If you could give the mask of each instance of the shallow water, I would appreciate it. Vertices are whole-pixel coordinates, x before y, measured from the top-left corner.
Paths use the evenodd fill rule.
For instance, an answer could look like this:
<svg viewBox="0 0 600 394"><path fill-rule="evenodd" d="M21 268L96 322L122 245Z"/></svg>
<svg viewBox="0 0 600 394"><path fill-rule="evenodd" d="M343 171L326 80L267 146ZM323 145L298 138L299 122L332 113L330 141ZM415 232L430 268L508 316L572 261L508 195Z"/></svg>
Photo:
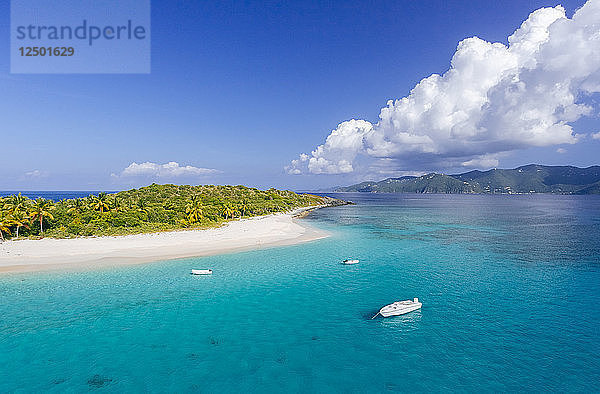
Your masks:
<svg viewBox="0 0 600 394"><path fill-rule="evenodd" d="M600 198L595 196L545 196L375 195L345 194L359 205L317 210L305 221L332 232L332 237L303 245L86 272L13 274L0 277L0 392L77 391L242 392L491 391L597 391L600 380ZM397 318L369 320L383 304L419 296L423 309ZM213 277L189 276L190 268L214 268ZM357 266L345 266L338 263L349 256L362 260Z"/></svg>

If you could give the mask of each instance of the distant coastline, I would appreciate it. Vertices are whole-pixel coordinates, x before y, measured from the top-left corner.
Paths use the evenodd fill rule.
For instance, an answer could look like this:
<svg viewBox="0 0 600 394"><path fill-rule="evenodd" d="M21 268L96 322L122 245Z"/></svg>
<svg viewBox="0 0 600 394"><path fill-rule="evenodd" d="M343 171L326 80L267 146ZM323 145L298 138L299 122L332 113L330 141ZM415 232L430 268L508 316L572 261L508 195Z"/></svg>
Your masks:
<svg viewBox="0 0 600 394"><path fill-rule="evenodd" d="M396 178L388 178L381 181L368 181L346 187L335 188L334 192L398 193L449 194L525 194L542 193L565 194L600 194L600 166L594 166L583 168L568 166L547 166L533 164L511 169L494 169L486 171L476 170L464 173L451 175L436 173L431 173L420 176L407 176Z"/></svg>

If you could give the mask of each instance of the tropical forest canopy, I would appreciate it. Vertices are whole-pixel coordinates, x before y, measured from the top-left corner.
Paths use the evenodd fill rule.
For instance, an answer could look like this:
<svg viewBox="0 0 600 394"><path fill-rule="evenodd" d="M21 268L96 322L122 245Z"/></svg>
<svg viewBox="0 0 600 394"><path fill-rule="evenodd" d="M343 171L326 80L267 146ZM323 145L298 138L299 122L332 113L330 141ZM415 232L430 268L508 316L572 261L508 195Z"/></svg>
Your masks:
<svg viewBox="0 0 600 394"><path fill-rule="evenodd" d="M41 198L33 200L19 194L0 198L0 241L12 237L32 237L47 236L61 238L84 236L120 235L191 228L201 228L214 227L234 218L249 217L288 211L296 208L330 203L337 201L330 198L273 189L263 190L241 186L219 186L211 185L193 186L161 185L153 184L146 187L111 194L101 193L83 198L61 200L57 202Z"/></svg>

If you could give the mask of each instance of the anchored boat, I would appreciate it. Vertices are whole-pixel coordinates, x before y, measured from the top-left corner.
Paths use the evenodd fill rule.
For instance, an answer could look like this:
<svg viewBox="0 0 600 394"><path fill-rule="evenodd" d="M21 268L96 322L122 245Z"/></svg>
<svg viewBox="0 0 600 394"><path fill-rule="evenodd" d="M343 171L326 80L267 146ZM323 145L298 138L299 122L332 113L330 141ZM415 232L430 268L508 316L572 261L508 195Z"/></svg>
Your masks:
<svg viewBox="0 0 600 394"><path fill-rule="evenodd" d="M213 273L212 269L192 269L191 272L192 275L210 275Z"/></svg>
<svg viewBox="0 0 600 394"><path fill-rule="evenodd" d="M373 319L379 315L386 317L402 315L413 311L421 308L422 304L417 297L412 300L397 301L391 304L385 306L381 308L379 312L371 318Z"/></svg>
<svg viewBox="0 0 600 394"><path fill-rule="evenodd" d="M351 265L359 263L359 260L357 259L347 259L342 261L342 264L347 265Z"/></svg>

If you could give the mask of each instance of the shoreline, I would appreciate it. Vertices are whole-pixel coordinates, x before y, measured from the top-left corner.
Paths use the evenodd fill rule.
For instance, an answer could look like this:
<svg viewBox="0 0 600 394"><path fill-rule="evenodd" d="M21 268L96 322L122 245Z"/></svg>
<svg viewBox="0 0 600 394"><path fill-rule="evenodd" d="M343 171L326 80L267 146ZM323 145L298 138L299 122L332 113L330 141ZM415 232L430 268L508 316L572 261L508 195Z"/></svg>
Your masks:
<svg viewBox="0 0 600 394"><path fill-rule="evenodd" d="M82 270L140 264L177 259L208 256L305 243L328 237L328 233L306 224L301 224L298 218L304 217L311 211L323 206L300 208L288 213L281 213L233 221L220 228L200 230L190 230L118 236L64 239L46 238L39 240L23 240L0 243L0 274L11 273L64 270Z"/></svg>

